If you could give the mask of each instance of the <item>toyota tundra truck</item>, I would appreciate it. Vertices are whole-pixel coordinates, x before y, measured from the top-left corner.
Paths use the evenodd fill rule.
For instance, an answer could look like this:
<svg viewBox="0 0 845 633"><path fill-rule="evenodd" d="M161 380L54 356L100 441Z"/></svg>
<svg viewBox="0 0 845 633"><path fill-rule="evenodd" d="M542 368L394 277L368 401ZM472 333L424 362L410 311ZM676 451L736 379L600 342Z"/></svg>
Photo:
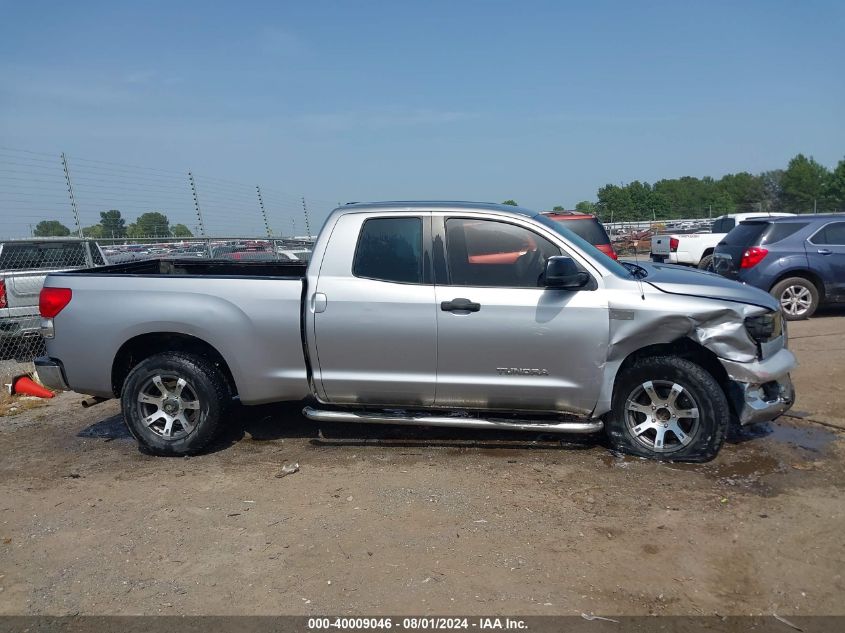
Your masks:
<svg viewBox="0 0 845 633"><path fill-rule="evenodd" d="M305 400L304 415L310 420L517 430L543 434L606 434L612 448L640 456L681 461L705 461L716 456L730 424L770 420L786 412L795 399L789 373L796 363L777 301L767 293L711 274L662 264L619 264L550 217L523 208L483 203L433 202L387 202L347 204L331 212L316 242L310 263L184 259L151 260L48 275L40 300L41 326L48 354L36 362L40 379L51 388L73 390L99 399L120 398L124 420L144 450L161 455L193 454L205 450L232 419L230 406Z"/></svg>

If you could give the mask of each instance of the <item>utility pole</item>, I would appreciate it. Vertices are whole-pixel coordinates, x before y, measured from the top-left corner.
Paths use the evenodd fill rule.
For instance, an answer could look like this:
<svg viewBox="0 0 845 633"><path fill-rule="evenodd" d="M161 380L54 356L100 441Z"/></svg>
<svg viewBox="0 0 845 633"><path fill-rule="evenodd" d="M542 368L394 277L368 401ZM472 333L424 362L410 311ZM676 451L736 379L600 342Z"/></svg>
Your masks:
<svg viewBox="0 0 845 633"><path fill-rule="evenodd" d="M304 196L302 198L302 204L304 213L306 232L308 238L310 239L311 237L310 225L308 211L306 203Z"/></svg>
<svg viewBox="0 0 845 633"><path fill-rule="evenodd" d="M813 212L815 214L817 214L817 201L814 197L814 201Z"/></svg>
<svg viewBox="0 0 845 633"><path fill-rule="evenodd" d="M272 234L262 196L260 189L260 186L256 185L257 194L260 208L265 226L266 233L268 238L272 237Z"/></svg>
<svg viewBox="0 0 845 633"><path fill-rule="evenodd" d="M83 234L80 222L78 208L69 172L68 162L65 153L61 153L61 157L66 183L71 205L78 236L83 238Z"/></svg>

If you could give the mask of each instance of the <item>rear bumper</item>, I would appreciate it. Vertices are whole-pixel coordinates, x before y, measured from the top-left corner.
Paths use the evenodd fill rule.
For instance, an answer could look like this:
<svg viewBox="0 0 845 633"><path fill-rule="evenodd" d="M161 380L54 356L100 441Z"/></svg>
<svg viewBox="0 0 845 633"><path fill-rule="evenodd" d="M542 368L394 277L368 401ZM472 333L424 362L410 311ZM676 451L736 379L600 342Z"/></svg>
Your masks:
<svg viewBox="0 0 845 633"><path fill-rule="evenodd" d="M39 357L34 360L34 363L39 380L47 387L54 390L69 390L62 363L58 360L47 357Z"/></svg>
<svg viewBox="0 0 845 633"><path fill-rule="evenodd" d="M720 359L732 381L727 392L742 425L773 420L790 409L796 397L789 372L797 366L795 356L785 347L768 359L747 363L741 363Z"/></svg>

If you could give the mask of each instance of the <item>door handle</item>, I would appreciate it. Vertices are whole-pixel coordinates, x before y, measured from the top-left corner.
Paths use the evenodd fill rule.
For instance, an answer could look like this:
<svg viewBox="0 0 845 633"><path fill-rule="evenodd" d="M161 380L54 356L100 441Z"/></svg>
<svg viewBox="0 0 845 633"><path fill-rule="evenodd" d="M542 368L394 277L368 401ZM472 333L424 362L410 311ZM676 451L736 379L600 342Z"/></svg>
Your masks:
<svg viewBox="0 0 845 633"><path fill-rule="evenodd" d="M454 312L458 311L475 312L480 311L481 305L478 303L473 302L465 298L457 298L450 301L441 302L441 310Z"/></svg>
<svg viewBox="0 0 845 633"><path fill-rule="evenodd" d="M829 249L818 249L818 251L817 252L822 255L831 255L832 253L833 252Z"/></svg>

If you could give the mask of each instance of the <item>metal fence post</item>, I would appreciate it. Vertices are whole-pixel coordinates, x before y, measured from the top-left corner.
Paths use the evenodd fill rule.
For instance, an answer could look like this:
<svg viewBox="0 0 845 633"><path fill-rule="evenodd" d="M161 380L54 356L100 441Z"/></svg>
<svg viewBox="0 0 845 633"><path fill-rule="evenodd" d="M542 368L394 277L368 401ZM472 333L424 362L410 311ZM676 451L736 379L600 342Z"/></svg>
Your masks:
<svg viewBox="0 0 845 633"><path fill-rule="evenodd" d="M268 238L272 237L272 234L262 196L260 186L256 185L256 189L260 208L262 215L267 235Z"/></svg>
<svg viewBox="0 0 845 633"><path fill-rule="evenodd" d="M200 235L206 238L204 223L199 202L196 184L192 172L189 170L188 175L189 183L190 185L196 213ZM210 241L206 242L209 257L213 258Z"/></svg>
<svg viewBox="0 0 845 633"><path fill-rule="evenodd" d="M309 239L311 236L310 225L308 211L306 203L304 196L302 198L302 203L304 214L306 233Z"/></svg>
<svg viewBox="0 0 845 633"><path fill-rule="evenodd" d="M78 209L72 184L69 172L68 162L65 153L62 151L61 158L68 192L76 226L78 237L83 237L82 227L81 226Z"/></svg>

